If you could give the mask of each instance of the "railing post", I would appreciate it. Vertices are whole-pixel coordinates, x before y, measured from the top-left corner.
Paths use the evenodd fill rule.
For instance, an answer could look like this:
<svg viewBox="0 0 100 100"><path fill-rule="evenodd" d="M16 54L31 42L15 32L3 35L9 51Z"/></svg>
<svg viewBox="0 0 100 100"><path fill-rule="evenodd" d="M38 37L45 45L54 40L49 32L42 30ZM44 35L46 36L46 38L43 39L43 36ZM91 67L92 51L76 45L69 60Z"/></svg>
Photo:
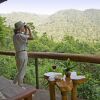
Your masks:
<svg viewBox="0 0 100 100"><path fill-rule="evenodd" d="M39 89L39 84L38 71L38 58L35 58L35 69L36 81L36 88Z"/></svg>

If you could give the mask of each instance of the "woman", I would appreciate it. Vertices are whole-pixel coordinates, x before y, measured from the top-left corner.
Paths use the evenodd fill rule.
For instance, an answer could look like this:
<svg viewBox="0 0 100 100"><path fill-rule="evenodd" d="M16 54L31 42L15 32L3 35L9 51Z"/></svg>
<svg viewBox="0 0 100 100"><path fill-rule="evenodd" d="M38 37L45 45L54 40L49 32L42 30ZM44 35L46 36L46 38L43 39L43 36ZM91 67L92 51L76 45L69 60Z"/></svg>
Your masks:
<svg viewBox="0 0 100 100"><path fill-rule="evenodd" d="M13 82L14 84L18 83L19 86L22 86L24 77L25 75L28 59L27 50L27 40L32 40L33 39L32 34L30 28L26 25L24 25L26 24L20 21L16 23L15 24L14 34L13 37L13 41L16 53L15 57L16 61L16 65L17 65L18 72Z"/></svg>

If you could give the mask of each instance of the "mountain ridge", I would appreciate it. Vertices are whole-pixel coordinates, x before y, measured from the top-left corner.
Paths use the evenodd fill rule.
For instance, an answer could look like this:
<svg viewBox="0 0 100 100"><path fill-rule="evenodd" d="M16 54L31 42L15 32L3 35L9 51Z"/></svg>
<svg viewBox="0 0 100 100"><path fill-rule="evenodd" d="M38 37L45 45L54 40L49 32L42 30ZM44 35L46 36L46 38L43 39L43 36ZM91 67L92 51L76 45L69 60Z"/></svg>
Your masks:
<svg viewBox="0 0 100 100"><path fill-rule="evenodd" d="M62 10L55 13L51 15L41 15L26 13L17 13L2 15L3 16L7 18L6 22L10 24L7 25L13 25L16 21L21 20L27 22L33 22L36 28L36 30L40 33L44 33L45 31L50 38L52 35L52 38L60 40L65 36L63 35L67 35L72 36L77 39L86 40L86 39L90 41L90 40L94 40L98 41L100 37L99 32L100 34L100 27L99 29L100 21L100 10L98 9L88 9L84 11L83 11L72 9L68 10Z"/></svg>

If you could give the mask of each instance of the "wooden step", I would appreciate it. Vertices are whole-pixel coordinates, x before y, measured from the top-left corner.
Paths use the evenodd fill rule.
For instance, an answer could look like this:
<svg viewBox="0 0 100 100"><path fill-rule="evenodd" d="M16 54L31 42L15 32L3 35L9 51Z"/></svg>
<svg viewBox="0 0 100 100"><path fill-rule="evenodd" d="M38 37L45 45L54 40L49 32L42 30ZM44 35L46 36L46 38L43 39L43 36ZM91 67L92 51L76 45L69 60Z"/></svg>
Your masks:
<svg viewBox="0 0 100 100"><path fill-rule="evenodd" d="M17 85L13 84L13 82L9 81L9 80L2 76L0 78L0 95L1 93L0 97L1 95L0 100L5 100L3 99L10 100L20 100L24 98L26 98L28 99L27 100L31 100L33 99L29 99L27 98L33 97L32 96L32 93L33 95L36 91L36 89L32 87L25 87L23 88Z"/></svg>

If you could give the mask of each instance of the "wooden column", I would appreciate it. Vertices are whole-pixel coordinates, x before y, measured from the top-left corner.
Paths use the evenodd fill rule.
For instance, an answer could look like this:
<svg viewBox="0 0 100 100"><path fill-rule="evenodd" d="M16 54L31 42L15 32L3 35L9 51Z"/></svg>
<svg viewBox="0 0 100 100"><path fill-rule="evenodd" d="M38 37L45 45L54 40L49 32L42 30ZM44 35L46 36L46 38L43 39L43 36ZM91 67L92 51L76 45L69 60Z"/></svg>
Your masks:
<svg viewBox="0 0 100 100"><path fill-rule="evenodd" d="M36 89L39 89L39 84L38 71L38 60L39 59L35 58L35 69L36 81Z"/></svg>
<svg viewBox="0 0 100 100"><path fill-rule="evenodd" d="M86 78L83 76L77 76L76 78L72 78L73 84L73 88L71 92L71 100L77 100L77 86L85 82L86 82Z"/></svg>
<svg viewBox="0 0 100 100"><path fill-rule="evenodd" d="M62 91L61 93L62 97L62 100L68 100L67 96L67 92L66 91Z"/></svg>
<svg viewBox="0 0 100 100"><path fill-rule="evenodd" d="M29 95L28 97L23 100L32 100L32 95Z"/></svg>
<svg viewBox="0 0 100 100"><path fill-rule="evenodd" d="M73 84L73 88L71 94L71 100L77 100L77 84Z"/></svg>
<svg viewBox="0 0 100 100"><path fill-rule="evenodd" d="M50 100L56 100L55 91L55 81L49 81L49 88L50 96Z"/></svg>

